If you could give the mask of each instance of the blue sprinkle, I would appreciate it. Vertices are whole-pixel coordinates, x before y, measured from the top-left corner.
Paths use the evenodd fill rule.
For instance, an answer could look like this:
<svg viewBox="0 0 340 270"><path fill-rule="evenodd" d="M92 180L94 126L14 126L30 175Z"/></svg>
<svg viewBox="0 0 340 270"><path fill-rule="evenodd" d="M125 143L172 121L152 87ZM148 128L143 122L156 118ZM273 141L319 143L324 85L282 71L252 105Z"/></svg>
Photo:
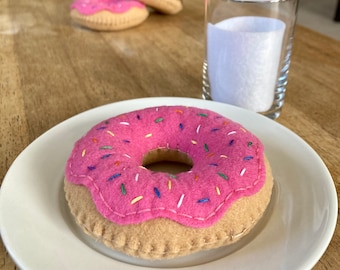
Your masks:
<svg viewBox="0 0 340 270"><path fill-rule="evenodd" d="M113 175L109 178L108 177L108 181L114 180L115 179L121 176L121 173L117 173Z"/></svg>
<svg viewBox="0 0 340 270"><path fill-rule="evenodd" d="M219 128L215 128L211 129L211 132L214 132L219 130Z"/></svg>
<svg viewBox="0 0 340 270"><path fill-rule="evenodd" d="M88 166L87 168L91 171L96 169L96 167L94 166Z"/></svg>
<svg viewBox="0 0 340 270"><path fill-rule="evenodd" d="M234 141L233 138L231 141L230 139L229 146L233 145Z"/></svg>
<svg viewBox="0 0 340 270"><path fill-rule="evenodd" d="M96 129L97 130L102 130L108 128L105 126L103 126Z"/></svg>
<svg viewBox="0 0 340 270"><path fill-rule="evenodd" d="M219 165L216 163L212 163L210 164L209 165L209 166L213 166L217 167Z"/></svg>
<svg viewBox="0 0 340 270"><path fill-rule="evenodd" d="M204 198L200 199L196 202L199 203L203 203L211 201L208 199L210 198Z"/></svg>
<svg viewBox="0 0 340 270"><path fill-rule="evenodd" d="M182 131L183 129L184 128L182 123L181 124L180 122L179 127Z"/></svg>
<svg viewBox="0 0 340 270"><path fill-rule="evenodd" d="M124 143L130 143L130 141L128 140L123 140Z"/></svg>
<svg viewBox="0 0 340 270"><path fill-rule="evenodd" d="M101 159L105 159L111 156L111 154L106 154L102 156Z"/></svg>
<svg viewBox="0 0 340 270"><path fill-rule="evenodd" d="M161 196L161 194L159 190L157 190L159 189L155 187L154 190L155 193L158 198L162 197Z"/></svg>
<svg viewBox="0 0 340 270"><path fill-rule="evenodd" d="M253 156L248 156L244 157L244 160L247 161L253 159Z"/></svg>

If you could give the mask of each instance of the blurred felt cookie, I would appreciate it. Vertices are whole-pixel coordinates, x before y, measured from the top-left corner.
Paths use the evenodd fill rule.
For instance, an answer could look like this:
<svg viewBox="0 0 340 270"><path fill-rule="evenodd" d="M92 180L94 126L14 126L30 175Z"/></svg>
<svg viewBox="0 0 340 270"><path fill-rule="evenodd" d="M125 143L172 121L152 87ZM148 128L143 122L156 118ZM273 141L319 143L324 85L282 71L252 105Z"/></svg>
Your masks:
<svg viewBox="0 0 340 270"><path fill-rule="evenodd" d="M175 14L181 11L183 8L182 0L139 0L142 2L158 11L159 11L166 14Z"/></svg>

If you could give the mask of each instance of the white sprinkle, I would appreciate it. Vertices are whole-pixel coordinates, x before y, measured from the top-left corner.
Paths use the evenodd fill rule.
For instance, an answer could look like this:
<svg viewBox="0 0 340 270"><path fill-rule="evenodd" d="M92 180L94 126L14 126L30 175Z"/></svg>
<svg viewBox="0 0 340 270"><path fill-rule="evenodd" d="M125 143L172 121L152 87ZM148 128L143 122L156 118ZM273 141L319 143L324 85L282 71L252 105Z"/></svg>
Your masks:
<svg viewBox="0 0 340 270"><path fill-rule="evenodd" d="M198 125L197 129L196 130L197 135L198 134L200 130L201 126L202 125Z"/></svg>
<svg viewBox="0 0 340 270"><path fill-rule="evenodd" d="M120 122L120 124L125 125L131 125L127 122Z"/></svg>
<svg viewBox="0 0 340 270"><path fill-rule="evenodd" d="M183 194L182 194L178 202L177 207L178 208L181 206L185 195Z"/></svg>
<svg viewBox="0 0 340 270"><path fill-rule="evenodd" d="M240 173L240 176L243 176L246 171L246 167L245 169L244 167Z"/></svg>
<svg viewBox="0 0 340 270"><path fill-rule="evenodd" d="M150 134L145 135L145 138L150 138L152 135L152 133L148 133Z"/></svg>
<svg viewBox="0 0 340 270"><path fill-rule="evenodd" d="M124 156L131 159L131 156L127 155L129 154L124 154Z"/></svg>
<svg viewBox="0 0 340 270"><path fill-rule="evenodd" d="M220 155L221 158L228 158L228 156L224 155Z"/></svg>
<svg viewBox="0 0 340 270"><path fill-rule="evenodd" d="M135 180L137 183L139 176L138 172L135 176Z"/></svg>
<svg viewBox="0 0 340 270"><path fill-rule="evenodd" d="M109 131L107 131L108 134L112 136L115 136L113 132Z"/></svg>
<svg viewBox="0 0 340 270"><path fill-rule="evenodd" d="M236 131L232 131L227 134L228 136L234 134L236 134Z"/></svg>

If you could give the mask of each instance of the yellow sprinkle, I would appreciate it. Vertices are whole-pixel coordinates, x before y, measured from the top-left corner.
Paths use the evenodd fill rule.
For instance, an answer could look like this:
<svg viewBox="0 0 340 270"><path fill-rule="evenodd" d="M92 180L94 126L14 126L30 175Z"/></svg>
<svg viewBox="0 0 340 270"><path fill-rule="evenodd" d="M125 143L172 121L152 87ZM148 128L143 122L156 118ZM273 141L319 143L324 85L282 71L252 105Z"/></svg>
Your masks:
<svg viewBox="0 0 340 270"><path fill-rule="evenodd" d="M182 110L177 110L179 109L176 110L174 111L180 114L184 113L183 112Z"/></svg>
<svg viewBox="0 0 340 270"><path fill-rule="evenodd" d="M150 134L145 135L145 138L150 138L152 135L152 133L148 133Z"/></svg>
<svg viewBox="0 0 340 270"><path fill-rule="evenodd" d="M172 183L170 179L168 182L168 188L170 191L172 187Z"/></svg>
<svg viewBox="0 0 340 270"><path fill-rule="evenodd" d="M135 198L131 201L131 205L132 205L143 199L143 196L139 196Z"/></svg>
<svg viewBox="0 0 340 270"><path fill-rule="evenodd" d="M107 131L108 134L112 136L116 136L115 135L113 132L109 131Z"/></svg>
<svg viewBox="0 0 340 270"><path fill-rule="evenodd" d="M217 185L216 188L216 192L219 196L221 194L220 191L219 187Z"/></svg>
<svg viewBox="0 0 340 270"><path fill-rule="evenodd" d="M86 149L83 149L82 153L82 157L84 157L86 154Z"/></svg>
<svg viewBox="0 0 340 270"><path fill-rule="evenodd" d="M193 140L191 140L191 143L194 145L198 144L197 143L197 141Z"/></svg>

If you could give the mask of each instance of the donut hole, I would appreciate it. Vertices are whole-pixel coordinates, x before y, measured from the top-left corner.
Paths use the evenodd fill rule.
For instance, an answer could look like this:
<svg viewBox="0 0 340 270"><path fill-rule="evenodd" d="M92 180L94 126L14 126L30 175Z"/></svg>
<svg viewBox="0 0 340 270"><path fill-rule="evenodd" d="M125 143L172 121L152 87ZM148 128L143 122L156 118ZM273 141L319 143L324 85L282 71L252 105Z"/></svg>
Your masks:
<svg viewBox="0 0 340 270"><path fill-rule="evenodd" d="M166 149L155 149L157 150L152 150L147 153L143 158L143 162L142 166L152 171L157 172L164 172L173 174L177 174L182 172L186 172L191 170L193 166L193 162L191 158L185 153L178 150Z"/></svg>

